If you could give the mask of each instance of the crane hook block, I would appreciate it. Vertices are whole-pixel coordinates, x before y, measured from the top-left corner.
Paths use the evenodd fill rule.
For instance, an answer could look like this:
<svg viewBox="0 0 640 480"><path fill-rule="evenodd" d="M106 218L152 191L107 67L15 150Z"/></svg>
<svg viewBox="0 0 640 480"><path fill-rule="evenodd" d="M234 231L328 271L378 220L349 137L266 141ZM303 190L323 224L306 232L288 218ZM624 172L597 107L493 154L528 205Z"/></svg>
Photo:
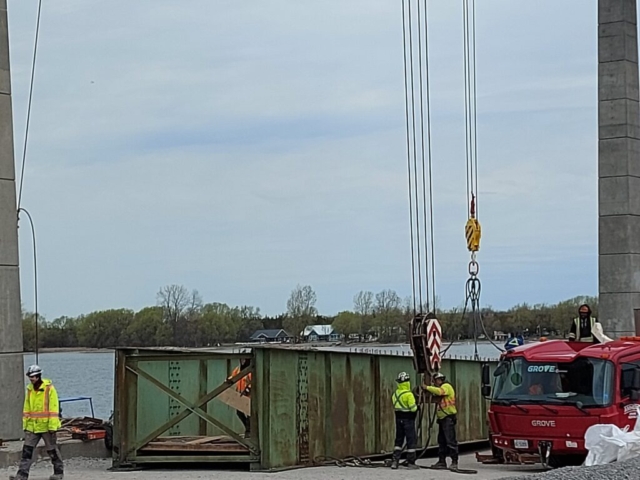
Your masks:
<svg viewBox="0 0 640 480"><path fill-rule="evenodd" d="M475 218L471 217L467 222L465 228L465 234L467 242L467 247L470 252L475 252L479 251L480 246L481 234L481 227L479 221Z"/></svg>

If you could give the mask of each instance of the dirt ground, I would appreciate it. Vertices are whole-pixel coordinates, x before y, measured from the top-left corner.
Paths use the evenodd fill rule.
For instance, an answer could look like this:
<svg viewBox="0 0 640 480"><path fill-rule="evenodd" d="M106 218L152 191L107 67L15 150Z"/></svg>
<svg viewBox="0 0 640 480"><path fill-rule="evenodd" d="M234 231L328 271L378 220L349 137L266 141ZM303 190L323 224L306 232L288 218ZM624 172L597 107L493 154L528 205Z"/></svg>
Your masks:
<svg viewBox="0 0 640 480"><path fill-rule="evenodd" d="M411 471L402 468L396 471L385 468L324 467L320 468L307 468L275 473L253 473L244 471L214 470L184 470L180 469L168 470L147 470L131 472L113 472L107 471L111 464L111 460L79 459L72 459L66 462L65 480L173 480L177 478L184 480L208 479L223 477L227 480L259 480L273 478L295 480L385 480L396 476L404 480L444 480L455 479L494 480L519 474L536 473L541 471L540 466L491 466L478 464L473 454L467 454L460 457L460 467L479 470L477 475L453 473L448 471L434 471L422 469L417 471ZM46 480L52 472L49 464L42 460L32 469L30 480ZM0 480L7 479L9 475L15 473L15 468L0 470ZM419 461L422 466L434 463L433 458Z"/></svg>

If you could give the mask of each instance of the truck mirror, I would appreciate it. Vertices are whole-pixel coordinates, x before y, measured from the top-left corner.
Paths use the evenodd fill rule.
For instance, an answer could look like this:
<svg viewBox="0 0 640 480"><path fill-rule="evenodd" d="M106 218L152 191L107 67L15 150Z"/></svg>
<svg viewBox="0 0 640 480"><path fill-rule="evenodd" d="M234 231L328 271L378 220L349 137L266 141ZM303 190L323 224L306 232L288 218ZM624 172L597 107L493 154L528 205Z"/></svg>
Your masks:
<svg viewBox="0 0 640 480"><path fill-rule="evenodd" d="M489 385L482 385L481 389L481 393L483 397L488 398L491 396L491 386Z"/></svg>
<svg viewBox="0 0 640 480"><path fill-rule="evenodd" d="M507 363L503 361L501 361L498 365L496 369L493 374L494 377L497 377L502 375L507 369Z"/></svg>
<svg viewBox="0 0 640 480"><path fill-rule="evenodd" d="M491 383L490 366L487 362L482 365L482 373L481 392L482 396L486 398L490 397L491 393Z"/></svg>
<svg viewBox="0 0 640 480"><path fill-rule="evenodd" d="M483 365L482 363L482 385L490 385L490 366L488 363L484 363Z"/></svg>

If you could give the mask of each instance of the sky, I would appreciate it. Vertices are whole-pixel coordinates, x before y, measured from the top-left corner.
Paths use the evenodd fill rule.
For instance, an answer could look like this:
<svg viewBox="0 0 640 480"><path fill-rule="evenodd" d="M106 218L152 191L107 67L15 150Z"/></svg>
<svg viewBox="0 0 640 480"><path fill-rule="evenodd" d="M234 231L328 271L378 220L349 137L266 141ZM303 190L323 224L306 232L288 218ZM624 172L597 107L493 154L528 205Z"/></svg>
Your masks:
<svg viewBox="0 0 640 480"><path fill-rule="evenodd" d="M239 2L230 0L60 0L44 1L22 204L33 214L37 232L40 313L48 319L110 308L138 308L156 303L156 293L163 285L180 284L199 291L205 301L258 306L265 315L283 313L289 293L298 284L314 287L319 311L327 316L351 308L357 291L392 289L404 297L412 293L404 105L401 2L390 0L280 0ZM597 294L597 2L580 0L481 0L477 4L478 196L483 234L479 258L483 305L503 309L519 303L553 303L570 297ZM436 293L443 308L462 305L469 257L463 232L467 218L465 158L462 1L429 1ZM22 154L37 0L8 0L17 168ZM19 234L23 307L33 309L32 244L25 220Z"/></svg>

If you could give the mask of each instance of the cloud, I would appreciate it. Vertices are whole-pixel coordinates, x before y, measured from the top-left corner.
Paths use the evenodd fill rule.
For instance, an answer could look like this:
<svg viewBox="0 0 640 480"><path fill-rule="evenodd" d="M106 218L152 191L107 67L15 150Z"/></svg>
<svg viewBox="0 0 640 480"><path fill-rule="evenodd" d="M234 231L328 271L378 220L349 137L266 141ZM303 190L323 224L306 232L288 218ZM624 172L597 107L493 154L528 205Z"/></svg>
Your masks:
<svg viewBox="0 0 640 480"><path fill-rule="evenodd" d="M155 292L164 284L181 283L200 290L206 300L255 305L272 314L283 311L289 292L297 283L310 284L318 291L320 312L331 313L350 308L355 292L394 288L404 297L411 289L400 8L389 1L262 2L143 0L135 2L61 0L44 8L24 200L36 220L39 246L41 307L48 317L119 306L135 308L155 302ZM531 4L495 0L478 4L478 132L480 187L479 205L484 234L481 254L485 301L501 308L524 301L553 301L579 293L596 293L596 26L593 12L576 8L577 2L542 1ZM436 264L439 293L447 307L461 303L468 259L462 230L466 219L461 13L457 2L430 2L430 49L432 98ZM20 151L24 124L35 0L9 0L16 148ZM24 304L31 305L30 241L21 228L21 253Z"/></svg>

